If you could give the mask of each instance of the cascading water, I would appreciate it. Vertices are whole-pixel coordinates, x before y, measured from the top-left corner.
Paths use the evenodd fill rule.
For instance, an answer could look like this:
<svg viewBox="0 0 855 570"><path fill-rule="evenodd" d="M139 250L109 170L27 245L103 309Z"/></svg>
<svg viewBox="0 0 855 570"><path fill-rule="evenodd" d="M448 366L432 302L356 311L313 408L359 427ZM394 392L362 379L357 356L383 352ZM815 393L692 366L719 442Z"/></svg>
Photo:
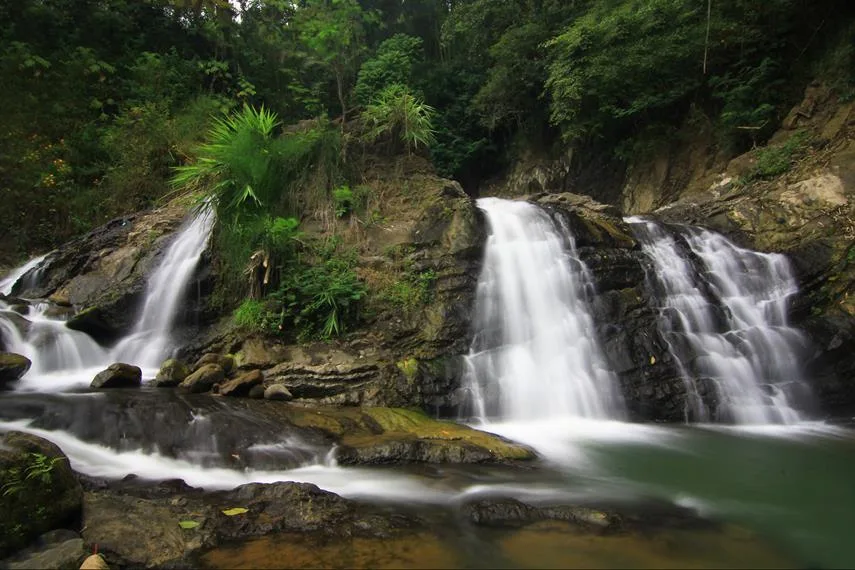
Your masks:
<svg viewBox="0 0 855 570"><path fill-rule="evenodd" d="M478 206L486 213L491 229L477 291L475 327L476 334L467 361L468 373L465 381L473 413L482 419L524 420L570 418L608 419L622 416L622 406L613 375L606 367L597 344L585 296L591 278L576 254L574 241L567 228L554 223L544 210L530 203L489 198L478 200Z"/></svg>
<svg viewBox="0 0 855 570"><path fill-rule="evenodd" d="M181 231L165 253L162 261L147 283L145 299L133 332L119 343L112 352L113 360L133 363L143 368L157 368L169 352L172 326L176 318L178 305L184 294L208 242L216 218L210 208L204 208Z"/></svg>
<svg viewBox="0 0 855 570"><path fill-rule="evenodd" d="M208 208L198 214L181 229L165 253L162 262L148 280L144 302L134 331L108 352L86 334L68 328L63 320L47 313L50 307L48 303L35 303L20 313L12 311L8 303L0 300L0 335L7 350L24 355L32 361L32 367L18 385L23 390L52 390L87 386L97 371L116 361L131 363L148 370L156 368L169 353L171 329L178 311L178 305L185 292L208 241L216 217ZM0 283L3 292L11 291L15 283L26 276L44 260L44 256L30 261Z"/></svg>
<svg viewBox="0 0 855 570"><path fill-rule="evenodd" d="M0 294L5 295L11 295L14 285L23 277L31 271L39 267L46 258L47 254L40 256L32 259L25 264L15 269L6 277L0 280Z"/></svg>
<svg viewBox="0 0 855 570"><path fill-rule="evenodd" d="M698 268L681 252L678 240L659 224L639 218L628 218L652 263L656 273L650 276L653 286L661 290L663 328L673 354L679 363L690 398L688 415L701 421L710 420L743 424L795 423L803 419L790 403L794 395L805 391L799 376L799 353L806 343L801 333L787 324L787 301L798 289L786 258L778 254L766 254L739 248L720 235L700 228L687 228L680 238L699 261ZM699 394L698 382L708 378L713 383L717 405L710 411Z"/></svg>

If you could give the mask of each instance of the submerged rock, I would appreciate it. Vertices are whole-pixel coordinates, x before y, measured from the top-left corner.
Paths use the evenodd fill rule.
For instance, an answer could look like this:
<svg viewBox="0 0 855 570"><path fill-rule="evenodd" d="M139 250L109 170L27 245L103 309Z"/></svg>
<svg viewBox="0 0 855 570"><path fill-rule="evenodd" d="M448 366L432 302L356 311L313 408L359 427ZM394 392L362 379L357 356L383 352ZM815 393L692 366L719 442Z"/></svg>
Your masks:
<svg viewBox="0 0 855 570"><path fill-rule="evenodd" d="M282 384L274 384L267 387L264 391L263 397L268 400L289 401L293 399L293 396L289 390Z"/></svg>
<svg viewBox="0 0 855 570"><path fill-rule="evenodd" d="M83 490L70 467L68 459L55 444L34 435L14 431L5 433L0 441L0 473L2 473L3 489L0 499L3 515L0 519L0 557L24 546L40 535L50 530L75 524L82 508Z"/></svg>
<svg viewBox="0 0 855 570"><path fill-rule="evenodd" d="M162 365L152 384L158 387L173 387L179 385L190 373L188 367L183 363L176 359L167 359Z"/></svg>
<svg viewBox="0 0 855 570"><path fill-rule="evenodd" d="M223 368L216 364L204 364L199 368L188 376L179 384L179 388L185 389L193 393L198 393L210 391L214 385L220 383L224 380L225 376Z"/></svg>
<svg viewBox="0 0 855 570"><path fill-rule="evenodd" d="M224 396L239 397L248 396L252 388L263 383L264 377L261 371L257 370L252 370L222 384L219 388L219 393Z"/></svg>
<svg viewBox="0 0 855 570"><path fill-rule="evenodd" d="M30 369L32 363L29 359L21 355L14 353L0 353L0 389L8 387L8 385L17 381Z"/></svg>
<svg viewBox="0 0 855 570"><path fill-rule="evenodd" d="M142 373L139 367L123 363L115 363L96 375L90 385L91 388L119 388L140 387L142 379Z"/></svg>

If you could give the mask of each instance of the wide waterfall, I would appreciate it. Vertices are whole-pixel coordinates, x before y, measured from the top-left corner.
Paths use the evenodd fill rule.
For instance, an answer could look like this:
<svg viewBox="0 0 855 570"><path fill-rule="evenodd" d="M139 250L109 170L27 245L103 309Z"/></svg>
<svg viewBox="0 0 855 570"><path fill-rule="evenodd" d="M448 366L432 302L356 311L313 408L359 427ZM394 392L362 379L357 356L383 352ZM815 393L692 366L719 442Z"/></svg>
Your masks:
<svg viewBox="0 0 855 570"><path fill-rule="evenodd" d="M806 344L801 332L787 325L787 301L798 289L786 258L782 255L760 253L738 247L720 235L700 228L686 228L677 238L659 224L638 218L628 218L645 250L653 262L654 274L649 276L652 286L659 290L663 331L683 373L689 395L688 417L703 421L707 420L745 424L795 423L803 418L792 404L793 396L806 390L800 380L799 354ZM704 403L699 383L712 381L714 406ZM695 264L688 257L689 252L699 261Z"/></svg>
<svg viewBox="0 0 855 570"><path fill-rule="evenodd" d="M487 243L484 264L478 283L474 328L476 332L467 361L468 372L465 383L473 413L482 419L525 420L577 417L602 419L622 417L622 405L613 374L608 370L600 353L586 299L586 291L591 290L589 273L576 254L573 236L563 224L556 224L543 209L529 203L484 197L477 202L487 216L491 230Z"/></svg>
<svg viewBox="0 0 855 570"><path fill-rule="evenodd" d="M170 351L171 330L178 311L178 306L185 293L200 259L206 248L216 218L209 207L202 210L181 230L166 252L160 264L147 283L145 299L133 332L116 346L112 353L113 360L133 363L143 368L157 368Z"/></svg>
<svg viewBox="0 0 855 570"><path fill-rule="evenodd" d="M186 291L210 236L216 216L206 208L192 218L177 234L163 256L161 263L148 280L145 297L134 331L111 350L105 349L84 333L69 329L62 318L50 314L51 304L36 302L20 313L13 311L7 302L0 301L0 336L7 350L26 356L33 362L32 367L18 385L25 390L51 390L84 387L88 385L95 373L112 363L119 361L137 365L148 370L158 367L162 359L168 356L170 351L170 333L179 309L179 304ZM11 291L15 283L41 264L45 256L32 260L14 272L0 283L3 292Z"/></svg>

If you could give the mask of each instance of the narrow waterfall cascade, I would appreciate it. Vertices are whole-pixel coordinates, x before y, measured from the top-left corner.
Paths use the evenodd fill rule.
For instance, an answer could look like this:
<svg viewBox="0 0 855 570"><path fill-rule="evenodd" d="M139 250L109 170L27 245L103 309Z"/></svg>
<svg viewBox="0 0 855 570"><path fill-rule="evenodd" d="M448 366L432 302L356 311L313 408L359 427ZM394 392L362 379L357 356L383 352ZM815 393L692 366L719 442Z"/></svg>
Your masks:
<svg viewBox="0 0 855 570"><path fill-rule="evenodd" d="M26 307L13 309L8 302L0 300L0 338L6 350L23 355L32 360L32 367L18 385L23 390L55 390L87 386L97 371L116 361L127 362L148 370L157 368L170 351L170 333L184 295L209 239L215 220L214 214L206 208L185 224L166 251L160 264L148 280L144 301L134 331L110 350L105 349L84 333L69 329L62 317L51 313L51 305L47 303L33 303ZM1 282L4 291L10 291L19 279L24 278L44 261L44 256L30 261Z"/></svg>
<svg viewBox="0 0 855 570"><path fill-rule="evenodd" d="M216 218L211 209L206 207L179 231L176 238L166 251L160 264L147 282L145 297L134 330L113 349L112 356L114 360L132 363L144 368L157 368L170 351L171 332L179 307L179 303L192 279L199 261L207 246Z"/></svg>
<svg viewBox="0 0 855 570"><path fill-rule="evenodd" d="M25 264L15 269L6 277L0 280L0 294L5 295L11 295L14 285L23 277L31 271L42 265L47 256L47 254L29 260L26 264Z"/></svg>
<svg viewBox="0 0 855 570"><path fill-rule="evenodd" d="M477 204L486 214L491 229L476 297L475 337L466 360L468 371L465 381L472 411L480 419L525 420L567 418L609 419L622 417L622 403L613 375L607 368L597 343L585 293L591 286L590 275L576 253L573 237L563 223L556 224L544 210L530 203L483 197Z"/></svg>
<svg viewBox="0 0 855 570"><path fill-rule="evenodd" d="M800 378L799 353L806 345L803 335L787 323L787 300L799 290L785 255L754 252L738 247L719 234L692 226L678 236L672 235L661 224L639 218L627 218L652 261L655 274L648 277L660 296L663 331L687 384L689 407L687 416L698 420L743 424L784 424L797 422L803 419L792 403L807 391ZM716 404L712 410L701 395L704 381L711 381ZM698 259L697 265L687 258L689 251Z"/></svg>

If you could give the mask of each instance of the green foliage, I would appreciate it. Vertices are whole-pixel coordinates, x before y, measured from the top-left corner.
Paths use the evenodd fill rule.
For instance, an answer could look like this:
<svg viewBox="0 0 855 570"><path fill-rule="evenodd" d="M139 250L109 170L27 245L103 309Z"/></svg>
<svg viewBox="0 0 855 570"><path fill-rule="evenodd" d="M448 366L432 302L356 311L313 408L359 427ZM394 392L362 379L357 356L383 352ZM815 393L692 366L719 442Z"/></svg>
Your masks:
<svg viewBox="0 0 855 570"><path fill-rule="evenodd" d="M372 142L382 138L394 144L396 141L402 143L408 151L421 147L428 147L436 141L433 125L435 110L413 95L405 86L396 84L384 89L366 108L360 117L366 129L364 139Z"/></svg>
<svg viewBox="0 0 855 570"><path fill-rule="evenodd" d="M336 217L340 218L352 211L354 195L349 186L343 185L333 190L333 203L335 210Z"/></svg>
<svg viewBox="0 0 855 570"><path fill-rule="evenodd" d="M232 221L257 212L274 201L279 188L275 162L272 150L273 130L278 124L277 116L263 107L257 109L245 104L242 110L215 121L204 144L199 147L195 161L190 164L178 167L172 180L173 185L186 189L204 189L220 218Z"/></svg>
<svg viewBox="0 0 855 570"><path fill-rule="evenodd" d="M233 313L233 318L235 325L242 329L249 331L264 331L268 329L268 312L263 302L253 299L245 299Z"/></svg>
<svg viewBox="0 0 855 570"><path fill-rule="evenodd" d="M562 128L565 138L575 140L601 134L620 120L630 119L654 110L665 108L682 99L700 85L702 76L697 72L702 58L705 27L701 4L684 0L621 0L598 3L547 43L550 62L546 87L551 99L551 121Z"/></svg>
<svg viewBox="0 0 855 570"><path fill-rule="evenodd" d="M423 41L419 38L402 34L397 34L381 43L374 58L368 60L362 64L354 91L355 98L360 104L365 105L371 102L378 94L391 85L411 85L413 70L415 65L420 59Z"/></svg>
<svg viewBox="0 0 855 570"><path fill-rule="evenodd" d="M747 182L759 179L769 179L783 174L789 171L795 161L804 151L808 142L808 137L803 131L799 131L782 144L763 148L755 152L756 163L745 177Z"/></svg>
<svg viewBox="0 0 855 570"><path fill-rule="evenodd" d="M738 139L732 144L737 148L744 145L747 139L753 143L766 138L775 130L777 109L770 101L776 101L775 91L780 90L784 82L779 73L777 62L765 57L759 64L728 70L721 76L713 77L710 81L713 96L721 100L723 104L719 120L719 126L729 137Z"/></svg>
<svg viewBox="0 0 855 570"><path fill-rule="evenodd" d="M63 457L57 457L50 459L46 455L34 452L28 454L29 461L22 474L17 468L12 468L7 470L4 478L6 481L0 489L2 492L2 496L12 496L23 490L27 481L34 481L41 485L49 485L52 479L51 475L55 464L63 459Z"/></svg>
<svg viewBox="0 0 855 570"><path fill-rule="evenodd" d="M407 312L415 311L429 304L432 300L433 286L436 279L435 270L429 269L421 272L407 271L402 279L396 281L380 292L380 298Z"/></svg>
<svg viewBox="0 0 855 570"><path fill-rule="evenodd" d="M341 334L358 321L360 304L365 294L364 286L355 273L356 257L354 252L336 252L336 242L331 242L317 252L312 264L306 263L292 264L284 274L279 290L270 296L281 307L280 323L288 324L299 340L320 339L329 339Z"/></svg>

